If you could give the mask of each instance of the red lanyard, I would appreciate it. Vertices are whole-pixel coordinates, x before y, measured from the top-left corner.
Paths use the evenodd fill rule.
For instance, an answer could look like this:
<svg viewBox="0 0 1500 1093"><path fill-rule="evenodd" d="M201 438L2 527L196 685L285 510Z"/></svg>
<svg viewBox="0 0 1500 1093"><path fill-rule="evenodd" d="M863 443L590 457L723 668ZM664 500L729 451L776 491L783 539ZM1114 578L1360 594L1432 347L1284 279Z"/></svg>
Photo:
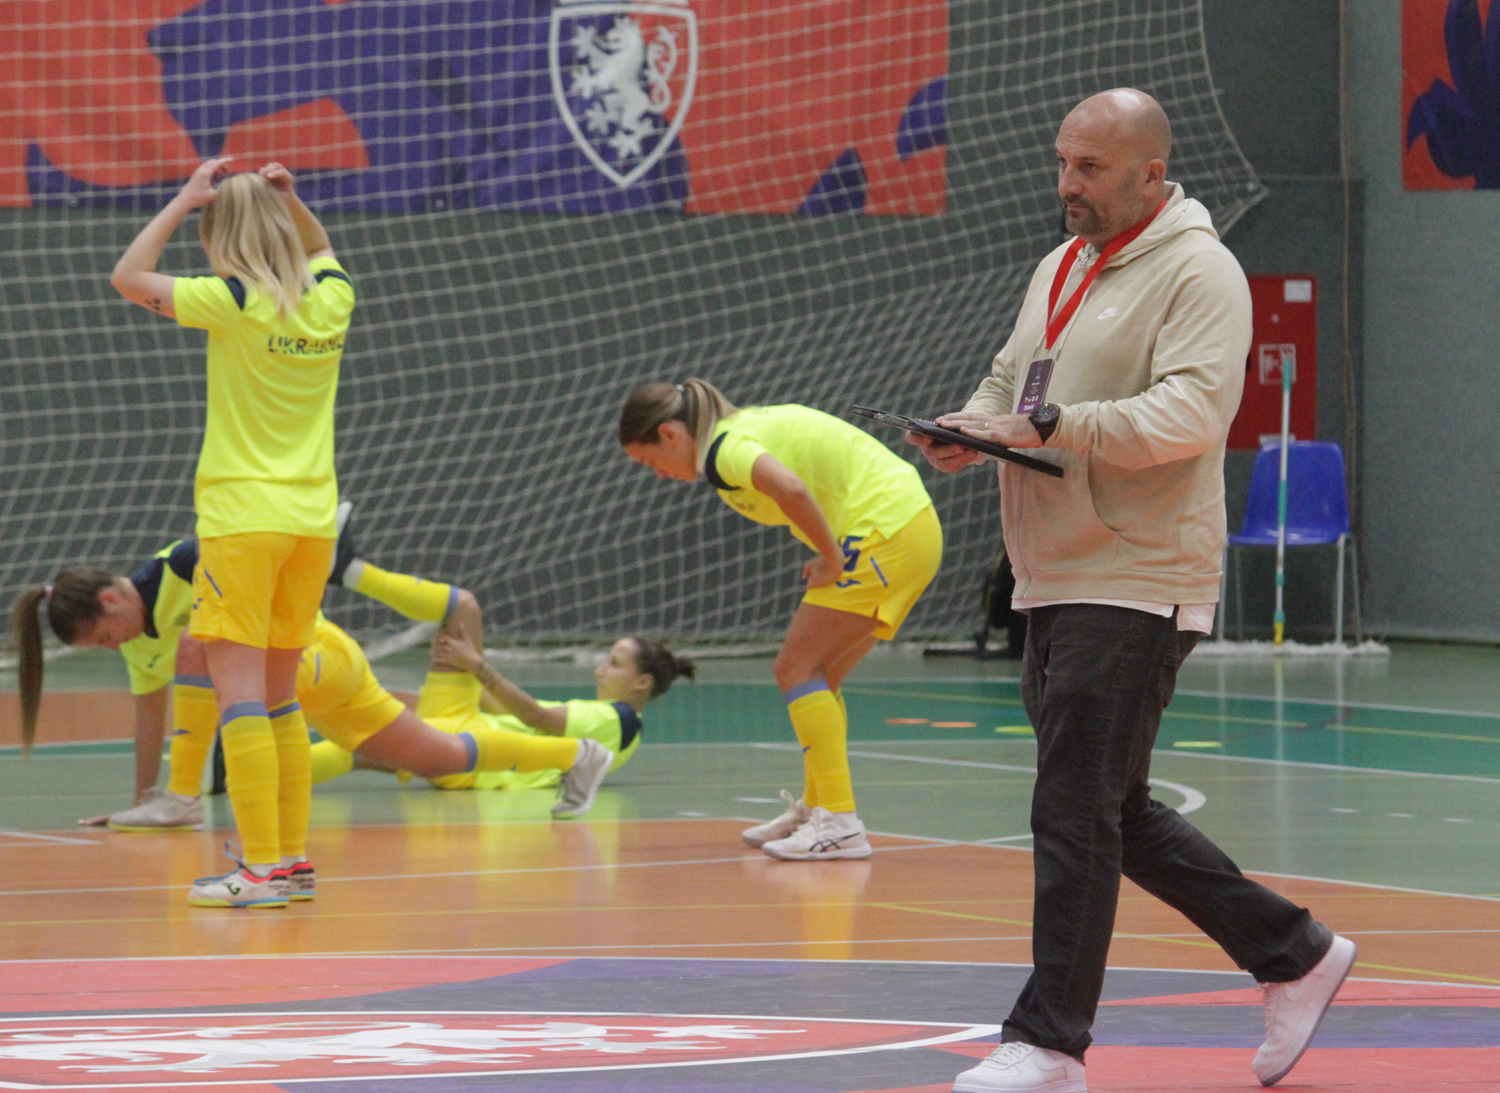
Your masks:
<svg viewBox="0 0 1500 1093"><path fill-rule="evenodd" d="M1048 315L1052 316L1047 324L1044 348L1050 351L1072 318L1091 284L1108 261L1123 248L1140 236L1167 204L1165 198L1150 217L1110 240L1101 251L1078 287L1065 303L1062 309L1054 315L1059 297L1080 251L1085 244L1084 238L1076 238L1069 247L1055 275L1049 295Z"/></svg>

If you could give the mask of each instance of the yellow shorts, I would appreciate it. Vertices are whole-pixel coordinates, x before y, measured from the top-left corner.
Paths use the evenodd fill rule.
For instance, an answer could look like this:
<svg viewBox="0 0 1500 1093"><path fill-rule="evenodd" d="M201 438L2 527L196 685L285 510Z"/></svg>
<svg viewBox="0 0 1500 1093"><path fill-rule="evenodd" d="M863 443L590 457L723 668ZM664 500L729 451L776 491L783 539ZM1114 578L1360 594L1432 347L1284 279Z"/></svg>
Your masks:
<svg viewBox="0 0 1500 1093"><path fill-rule="evenodd" d="M838 582L806 592L804 602L877 619L876 638L892 640L926 587L936 575L942 561L943 533L934 508L930 505L890 538L874 533L864 537L847 537L843 543L848 563Z"/></svg>
<svg viewBox="0 0 1500 1093"><path fill-rule="evenodd" d="M315 639L304 651L299 665L296 690L298 699L308 723L324 737L347 751L354 752L369 738L395 721L405 710L405 706L379 684L359 644L335 624L322 620L317 623Z"/></svg>
<svg viewBox="0 0 1500 1093"><path fill-rule="evenodd" d="M228 640L259 648L297 649L312 643L317 615L334 556L335 540L262 532L208 538L200 541L199 562L194 574L194 597L190 626L191 636L205 641Z"/></svg>

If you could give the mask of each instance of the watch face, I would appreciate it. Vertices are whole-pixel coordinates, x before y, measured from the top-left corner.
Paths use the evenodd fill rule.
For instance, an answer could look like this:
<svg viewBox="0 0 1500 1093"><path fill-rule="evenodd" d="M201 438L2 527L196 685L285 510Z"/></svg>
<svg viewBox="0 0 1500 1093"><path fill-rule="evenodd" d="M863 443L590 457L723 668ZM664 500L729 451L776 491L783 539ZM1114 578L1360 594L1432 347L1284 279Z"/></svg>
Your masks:
<svg viewBox="0 0 1500 1093"><path fill-rule="evenodd" d="M1042 425L1055 424L1060 417L1060 408L1053 404L1045 404L1029 415L1034 424Z"/></svg>

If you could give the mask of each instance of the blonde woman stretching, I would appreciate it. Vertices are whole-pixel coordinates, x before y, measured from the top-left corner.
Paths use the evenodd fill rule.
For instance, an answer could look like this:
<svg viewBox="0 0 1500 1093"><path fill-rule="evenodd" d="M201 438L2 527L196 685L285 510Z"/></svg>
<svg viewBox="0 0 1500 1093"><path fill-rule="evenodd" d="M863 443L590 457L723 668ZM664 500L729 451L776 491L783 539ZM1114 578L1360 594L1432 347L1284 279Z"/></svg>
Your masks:
<svg viewBox="0 0 1500 1093"><path fill-rule="evenodd" d="M691 378L682 384L654 383L636 388L622 408L618 437L628 456L666 478L689 481L705 476L725 502L756 523L789 526L793 535L819 554L801 570L807 589L775 661L774 672L804 756L804 791L780 817L744 831L744 841L783 861L866 858L873 852L856 812L847 758L847 714L839 686L879 639L891 640L940 567L943 531L915 468L864 431L833 416L795 404L736 409L710 382Z"/></svg>
<svg viewBox="0 0 1500 1093"><path fill-rule="evenodd" d="M333 412L340 360L354 302L353 284L337 262L324 228L296 195L291 174L278 163L221 179L227 157L202 163L178 195L145 227L118 262L110 282L126 299L186 326L207 330L208 397L205 436L194 484L200 556L194 574L190 635L202 642L219 714L229 794L243 844L244 861L225 877L201 879L189 892L190 902L204 906L285 903L290 882L281 856L306 852L282 841L281 829L305 833L310 800L309 737L294 687L302 649L312 642L322 591L333 561L337 496L333 456ZM203 207L200 235L214 276L174 277L155 272L161 252L183 217Z"/></svg>

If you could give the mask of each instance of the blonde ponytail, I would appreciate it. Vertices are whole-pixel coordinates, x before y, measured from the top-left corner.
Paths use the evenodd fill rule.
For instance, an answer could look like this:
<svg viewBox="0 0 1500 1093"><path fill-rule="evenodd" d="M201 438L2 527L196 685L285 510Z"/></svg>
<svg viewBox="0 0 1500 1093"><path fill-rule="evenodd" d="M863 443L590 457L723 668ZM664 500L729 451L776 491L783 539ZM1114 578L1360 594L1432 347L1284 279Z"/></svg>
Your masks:
<svg viewBox="0 0 1500 1093"><path fill-rule="evenodd" d="M660 426L668 421L682 421L694 437L701 460L718 423L739 410L712 384L704 379L690 378L680 384L654 383L638 386L628 397L621 411L618 438L622 446L638 443L655 444L660 441Z"/></svg>
<svg viewBox="0 0 1500 1093"><path fill-rule="evenodd" d="M285 320L295 312L314 281L302 241L286 205L273 186L257 173L243 173L230 176L218 185L216 198L205 208L199 230L212 267L221 274L236 277L274 302L277 316Z"/></svg>

